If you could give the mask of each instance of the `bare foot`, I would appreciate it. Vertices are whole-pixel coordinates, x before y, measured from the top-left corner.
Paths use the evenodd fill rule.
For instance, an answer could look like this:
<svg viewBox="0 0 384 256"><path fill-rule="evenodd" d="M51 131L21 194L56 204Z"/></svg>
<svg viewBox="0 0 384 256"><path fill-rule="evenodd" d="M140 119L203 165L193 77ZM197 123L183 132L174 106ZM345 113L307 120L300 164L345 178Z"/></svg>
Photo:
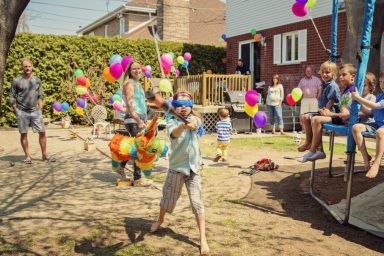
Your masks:
<svg viewBox="0 0 384 256"><path fill-rule="evenodd" d="M366 177L371 178L375 178L377 176L379 169L380 165L378 164L373 164L369 170L366 175Z"/></svg>
<svg viewBox="0 0 384 256"><path fill-rule="evenodd" d="M296 149L300 152L303 152L308 150L312 147L311 146L310 144L304 144L300 146Z"/></svg>
<svg viewBox="0 0 384 256"><path fill-rule="evenodd" d="M158 219L158 221L152 224L150 230L151 233L153 233L159 230L160 226L162 225L163 221L159 221Z"/></svg>
<svg viewBox="0 0 384 256"><path fill-rule="evenodd" d="M205 242L201 242L200 249L200 255L205 256L209 255L209 250L210 252L208 245L206 241Z"/></svg>

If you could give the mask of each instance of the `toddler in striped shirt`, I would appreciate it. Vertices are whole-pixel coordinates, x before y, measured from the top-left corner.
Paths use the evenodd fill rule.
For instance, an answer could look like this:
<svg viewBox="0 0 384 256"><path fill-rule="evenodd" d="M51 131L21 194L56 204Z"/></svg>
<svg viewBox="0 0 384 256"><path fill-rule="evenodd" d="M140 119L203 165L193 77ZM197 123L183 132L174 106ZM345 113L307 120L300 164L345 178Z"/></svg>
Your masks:
<svg viewBox="0 0 384 256"><path fill-rule="evenodd" d="M229 112L227 108L222 108L218 110L218 115L220 119L216 124L217 138L217 154L215 158L214 159L215 162L218 162L221 157L222 161L227 161L228 151L229 146L230 142L230 138L232 127L229 116Z"/></svg>

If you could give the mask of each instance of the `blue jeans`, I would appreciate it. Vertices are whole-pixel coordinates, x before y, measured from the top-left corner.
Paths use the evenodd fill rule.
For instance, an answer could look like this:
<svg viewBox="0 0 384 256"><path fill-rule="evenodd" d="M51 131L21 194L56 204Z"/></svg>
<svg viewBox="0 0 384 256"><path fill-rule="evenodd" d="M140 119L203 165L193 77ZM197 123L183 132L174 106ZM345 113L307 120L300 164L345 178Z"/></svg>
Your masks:
<svg viewBox="0 0 384 256"><path fill-rule="evenodd" d="M280 129L284 128L282 113L282 107L276 106L267 105L268 114L270 123L273 129L274 128L275 120L274 121L276 115L278 122L278 124Z"/></svg>

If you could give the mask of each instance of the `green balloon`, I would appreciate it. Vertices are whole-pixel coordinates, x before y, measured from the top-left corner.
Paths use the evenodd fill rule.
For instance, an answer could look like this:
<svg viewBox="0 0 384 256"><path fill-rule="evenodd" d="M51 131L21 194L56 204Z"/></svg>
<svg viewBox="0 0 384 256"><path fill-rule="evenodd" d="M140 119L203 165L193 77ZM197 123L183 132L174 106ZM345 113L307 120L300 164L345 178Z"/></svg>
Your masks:
<svg viewBox="0 0 384 256"><path fill-rule="evenodd" d="M173 59L175 55L174 54L173 52L169 52L169 54L172 58Z"/></svg>
<svg viewBox="0 0 384 256"><path fill-rule="evenodd" d="M74 75L76 79L78 76L84 75L84 73L81 69L77 69L74 71Z"/></svg>
<svg viewBox="0 0 384 256"><path fill-rule="evenodd" d="M306 4L307 8L311 8L315 5L317 0L308 0Z"/></svg>
<svg viewBox="0 0 384 256"><path fill-rule="evenodd" d="M252 30L251 28L251 33L252 35L256 35L257 31L254 27Z"/></svg>

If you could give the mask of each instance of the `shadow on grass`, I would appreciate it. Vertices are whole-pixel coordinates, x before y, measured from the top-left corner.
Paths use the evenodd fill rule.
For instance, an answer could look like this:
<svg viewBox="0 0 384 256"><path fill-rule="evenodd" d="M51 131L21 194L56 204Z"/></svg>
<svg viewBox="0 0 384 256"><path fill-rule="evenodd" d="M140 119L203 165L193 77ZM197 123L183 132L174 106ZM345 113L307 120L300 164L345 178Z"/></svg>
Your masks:
<svg viewBox="0 0 384 256"><path fill-rule="evenodd" d="M230 202L242 205L281 216L289 217L293 219L310 223L313 229L321 230L325 236L330 236L334 234L354 243L356 243L378 252L384 252L384 247L383 240L364 231L356 228L350 225L341 225L328 214L309 194L310 165L303 164L296 166L281 166L281 172L274 172L273 174L266 172L259 172L251 177L251 187L247 195L242 199ZM343 176L330 178L328 175L328 168L325 163L316 169L315 177L315 190L326 203L330 204L334 204L345 198L346 192L346 183L343 182ZM378 185L384 181L384 174L382 171L379 176L374 180L369 180L365 178L364 173L355 174L352 189L352 197ZM335 172L342 173L345 167L340 163L334 169Z"/></svg>

